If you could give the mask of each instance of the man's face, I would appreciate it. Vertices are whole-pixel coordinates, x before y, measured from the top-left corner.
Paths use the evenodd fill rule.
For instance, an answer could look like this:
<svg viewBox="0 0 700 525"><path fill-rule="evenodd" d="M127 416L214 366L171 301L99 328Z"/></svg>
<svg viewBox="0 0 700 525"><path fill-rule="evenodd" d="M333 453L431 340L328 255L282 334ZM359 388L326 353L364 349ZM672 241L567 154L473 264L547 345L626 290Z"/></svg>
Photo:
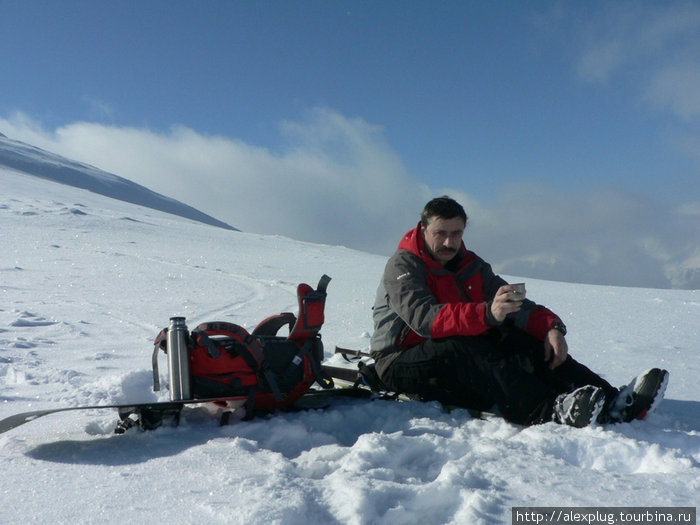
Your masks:
<svg viewBox="0 0 700 525"><path fill-rule="evenodd" d="M443 266L455 256L460 248L465 227L465 223L461 218L457 217L450 219L445 219L438 217L433 217L430 221L427 227L421 225L426 247L431 256Z"/></svg>

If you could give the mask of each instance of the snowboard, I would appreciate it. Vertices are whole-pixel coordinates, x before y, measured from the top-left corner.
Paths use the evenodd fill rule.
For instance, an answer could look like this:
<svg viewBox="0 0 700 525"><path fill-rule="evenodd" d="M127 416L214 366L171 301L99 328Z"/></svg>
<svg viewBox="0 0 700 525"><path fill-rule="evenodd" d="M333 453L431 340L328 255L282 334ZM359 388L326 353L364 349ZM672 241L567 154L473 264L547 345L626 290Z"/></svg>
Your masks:
<svg viewBox="0 0 700 525"><path fill-rule="evenodd" d="M120 420L114 432L120 434L137 424L143 430L152 430L161 425L163 420L171 416L177 423L181 410L186 406L194 406L208 404L214 404L222 413L220 424L226 424L226 415L244 406L249 398L237 396L235 397L207 398L175 401L162 401L143 403L131 403L100 405L90 405L41 409L15 414L0 420L0 435L13 429L42 417L63 412L113 409L118 411ZM344 388L334 388L321 390L310 390L284 411L293 411L323 409L327 408L339 398L355 398L368 399L374 395L368 390L363 390Z"/></svg>
<svg viewBox="0 0 700 525"><path fill-rule="evenodd" d="M114 433L121 434L134 426L138 426L143 430L152 430L159 427L165 419L172 418L177 424L182 409L186 406L192 406L210 404L216 405L220 412L220 424L227 424L228 418L235 410L244 406L248 398L239 396L232 397L207 398L173 401L159 401L143 403L130 403L48 408L24 412L12 415L0 420L0 434L4 433L42 417L63 412L112 409L118 411L119 419ZM366 400L379 399L399 401L412 401L406 396L383 391L377 392L361 381L359 371L355 369L322 365L321 369L335 381L339 386L335 388L318 390L310 390L284 411L291 411L324 409L341 399L362 399ZM466 409L473 418L486 419L499 416L491 412L472 409Z"/></svg>
<svg viewBox="0 0 700 525"><path fill-rule="evenodd" d="M231 410L243 405L247 398L240 399L240 396L235 398L215 398L174 401L162 401L146 403L132 403L101 405L88 405L68 407L62 407L34 410L15 414L0 420L0 434L45 416L62 412L110 409L116 409L120 417L120 423L125 421L132 414L145 417L147 421L155 421L169 415L177 418L180 411L185 405L196 405L206 403L215 403L225 405Z"/></svg>

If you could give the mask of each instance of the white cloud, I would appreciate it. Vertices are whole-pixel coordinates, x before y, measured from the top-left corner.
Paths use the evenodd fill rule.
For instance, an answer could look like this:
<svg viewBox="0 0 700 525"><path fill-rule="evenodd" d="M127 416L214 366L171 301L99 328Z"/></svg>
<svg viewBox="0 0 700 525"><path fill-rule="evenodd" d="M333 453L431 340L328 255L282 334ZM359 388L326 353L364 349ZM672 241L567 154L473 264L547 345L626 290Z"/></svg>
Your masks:
<svg viewBox="0 0 700 525"><path fill-rule="evenodd" d="M98 99L88 97L84 97L89 109L89 113L93 119L103 121L106 119L111 120L115 114L114 108L110 104Z"/></svg>
<svg viewBox="0 0 700 525"><path fill-rule="evenodd" d="M692 220L700 219L700 202L688 202L690 203L685 203L678 207L678 213L681 215L687 216L692 218Z"/></svg>
<svg viewBox="0 0 700 525"><path fill-rule="evenodd" d="M614 41L608 41L598 42L587 47L582 54L577 65L577 72L580 78L588 82L599 83L606 83L611 75L613 71L617 69L624 59L624 51L620 42Z"/></svg>
<svg viewBox="0 0 700 525"><path fill-rule="evenodd" d="M178 125L165 134L144 129L117 127L79 121L50 132L20 113L0 123L6 135L117 174L195 207L245 231L283 235L314 242L352 246L375 252L390 253L407 227L417 222L421 206L430 196L430 190L410 176L400 160L385 142L380 129L359 119L348 119L326 108L311 111L304 122L285 122L282 126L286 142L281 151L272 151L225 137L206 136Z"/></svg>
<svg viewBox="0 0 700 525"><path fill-rule="evenodd" d="M700 116L700 59L696 62L687 62L670 65L654 72L647 91L646 96L653 104L662 109L669 109L678 116L686 120Z"/></svg>
<svg viewBox="0 0 700 525"><path fill-rule="evenodd" d="M498 201L479 217L475 216L465 239L477 252L488 256L496 271L506 274L556 280L631 286L700 288L695 255L699 250L700 226L696 220L688 220L688 216L698 208L698 203L685 203L678 210L667 208L635 193L609 188L593 189L585 193L565 193L548 189L536 184L523 182L505 188Z"/></svg>
<svg viewBox="0 0 700 525"><path fill-rule="evenodd" d="M700 167L700 131L698 127L700 112L700 5L696 2L653 2L641 1L629 3L604 3L592 9L585 8L586 16L580 16L582 12L578 6L570 6L569 17L562 17L561 11L554 12L550 18L562 28L562 21L571 23L567 28L577 53L575 68L579 79L585 82L607 86L614 84L615 93L628 93L628 97L665 120L660 132L661 138L674 144L680 152L695 162L696 168Z"/></svg>
<svg viewBox="0 0 700 525"><path fill-rule="evenodd" d="M221 136L206 136L179 125L165 133L81 122L50 131L20 113L0 121L0 129L5 135L119 175L191 205L242 230L266 234L278 234L312 242L340 245L388 255L393 251L402 234L417 223L423 204L435 195L450 194L462 203L471 219L464 242L493 264L496 270L505 274L568 281L658 287L676 286L700 287L696 265L700 233L696 218L698 203L686 203L678 210L665 209L643 197L613 189L593 189L587 193L571 194L525 182L507 186L496 203L483 203L456 189L432 189L413 178L384 138L381 128L357 118L351 119L329 109L315 109L301 122L283 122L284 146L274 151Z"/></svg>
<svg viewBox="0 0 700 525"><path fill-rule="evenodd" d="M638 2L623 5L614 3L604 4L602 8L586 18L577 18L574 30L574 38L579 50L576 71L581 80L594 83L608 83L614 78L625 78L640 91L638 95L658 108L670 110L676 115L686 119L700 114L700 103L697 95L700 91L700 6L696 3L677 2L671 3Z"/></svg>

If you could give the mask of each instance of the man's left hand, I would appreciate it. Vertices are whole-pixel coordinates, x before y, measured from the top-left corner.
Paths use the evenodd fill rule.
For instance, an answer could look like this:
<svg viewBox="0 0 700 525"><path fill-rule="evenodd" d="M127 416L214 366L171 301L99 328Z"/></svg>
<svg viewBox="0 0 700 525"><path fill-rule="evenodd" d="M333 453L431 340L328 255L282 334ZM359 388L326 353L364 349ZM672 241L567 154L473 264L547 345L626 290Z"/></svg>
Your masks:
<svg viewBox="0 0 700 525"><path fill-rule="evenodd" d="M545 355L545 360L550 363L550 369L554 369L560 365L566 360L568 353L568 346L564 336L558 329L551 329L547 334L544 341Z"/></svg>

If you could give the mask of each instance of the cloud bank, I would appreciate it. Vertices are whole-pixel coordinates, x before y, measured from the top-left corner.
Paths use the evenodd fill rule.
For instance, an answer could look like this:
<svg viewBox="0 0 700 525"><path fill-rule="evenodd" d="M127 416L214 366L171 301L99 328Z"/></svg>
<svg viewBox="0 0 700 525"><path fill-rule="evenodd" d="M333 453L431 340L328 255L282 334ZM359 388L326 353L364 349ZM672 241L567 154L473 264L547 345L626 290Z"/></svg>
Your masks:
<svg viewBox="0 0 700 525"><path fill-rule="evenodd" d="M403 233L416 224L423 204L435 195L449 194L463 203L471 219L464 242L492 264L496 271L509 275L575 282L631 286L700 288L700 204L683 202L675 209L665 207L643 196L610 188L595 188L586 193L561 193L524 180L504 188L497 202L482 202L455 188L430 188L413 177L384 138L381 128L358 118L348 118L324 107L312 110L302 122L282 122L283 145L276 151L229 138L203 135L181 125L164 132L79 121L50 131L20 113L0 119L0 130L7 136L112 172L197 208L246 232L277 234L316 243L340 245L386 255L392 253Z"/></svg>

